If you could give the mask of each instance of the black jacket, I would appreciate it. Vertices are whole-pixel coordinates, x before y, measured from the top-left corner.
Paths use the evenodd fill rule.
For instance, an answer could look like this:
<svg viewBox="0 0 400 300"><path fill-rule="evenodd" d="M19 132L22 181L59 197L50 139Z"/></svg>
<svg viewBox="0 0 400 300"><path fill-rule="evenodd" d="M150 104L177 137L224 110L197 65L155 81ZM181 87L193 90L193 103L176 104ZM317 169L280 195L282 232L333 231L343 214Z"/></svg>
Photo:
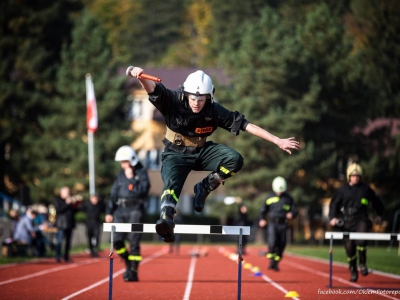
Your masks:
<svg viewBox="0 0 400 300"><path fill-rule="evenodd" d="M352 186L347 183L339 189L337 191L332 198L330 204L329 215L329 219L337 218L344 214L345 216L349 216L358 217L359 219L368 220L368 208L370 204L379 216L383 216L382 215L384 211L384 206L380 199L370 187L366 184L361 182L353 186Z"/></svg>
<svg viewBox="0 0 400 300"><path fill-rule="evenodd" d="M56 218L55 225L57 228L62 230L67 229L71 229L75 228L76 223L75 220L75 214L77 210L72 204L67 204L64 199L60 198L62 197L57 197L54 202L54 204L56 211Z"/></svg>
<svg viewBox="0 0 400 300"><path fill-rule="evenodd" d="M117 200L121 198L129 200L143 200L147 197L150 188L150 184L147 171L139 162L134 168L134 173L132 178L128 179L125 175L124 170L121 170L113 184L110 195L110 201L108 201L106 209L106 213L112 215L118 206Z"/></svg>
<svg viewBox="0 0 400 300"><path fill-rule="evenodd" d="M264 219L267 213L269 218L273 218L286 219L286 213L291 212L294 218L297 216L298 212L295 204L293 199L289 193L284 192L279 197L274 193L270 193L267 197L260 211L259 220Z"/></svg>
<svg viewBox="0 0 400 300"><path fill-rule="evenodd" d="M91 201L87 200L88 201L83 202L81 209L86 215L86 223L89 225L94 224L98 224L102 223L101 218L101 214L105 212L105 203L99 200L97 204L93 205Z"/></svg>

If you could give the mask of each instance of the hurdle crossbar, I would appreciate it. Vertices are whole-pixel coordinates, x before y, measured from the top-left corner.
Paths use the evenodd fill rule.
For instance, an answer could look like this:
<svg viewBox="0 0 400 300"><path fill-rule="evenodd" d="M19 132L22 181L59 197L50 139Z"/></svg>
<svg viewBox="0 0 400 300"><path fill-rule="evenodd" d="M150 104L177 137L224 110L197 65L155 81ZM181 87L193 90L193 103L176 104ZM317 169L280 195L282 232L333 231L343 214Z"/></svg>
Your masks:
<svg viewBox="0 0 400 300"><path fill-rule="evenodd" d="M219 235L239 235L239 247L238 270L238 292L237 299L241 300L241 271L243 258L242 257L242 235L250 235L250 226L234 226L212 225L186 225L176 224L174 230L174 234L196 234ZM156 233L155 224L133 223L103 223L103 232L123 232L130 233L128 232L141 233ZM112 300L112 268L110 264L110 275L109 296L109 300Z"/></svg>
<svg viewBox="0 0 400 300"><path fill-rule="evenodd" d="M242 229L242 235L250 235L250 226L234 226L212 225L196 225L176 224L174 230L174 234L198 234L221 235L240 235L240 229ZM156 233L155 224L129 223L103 223L103 231L107 232L111 232L112 225L116 227L116 232L124 232L147 233Z"/></svg>
<svg viewBox="0 0 400 300"><path fill-rule="evenodd" d="M386 241L395 240L400 240L400 234L394 233L377 233L357 232L325 232L325 239L334 239L339 240L344 238L348 238L351 240L388 240Z"/></svg>
<svg viewBox="0 0 400 300"><path fill-rule="evenodd" d="M325 239L330 239L330 247L329 251L330 259L329 267L330 271L329 282L328 288L332 288L332 274L333 266L332 268L333 254L333 240L341 240L345 238L352 240L372 240L376 241L378 240L387 241L391 241L395 240L400 241L400 234L394 233L379 233L357 232L325 232Z"/></svg>

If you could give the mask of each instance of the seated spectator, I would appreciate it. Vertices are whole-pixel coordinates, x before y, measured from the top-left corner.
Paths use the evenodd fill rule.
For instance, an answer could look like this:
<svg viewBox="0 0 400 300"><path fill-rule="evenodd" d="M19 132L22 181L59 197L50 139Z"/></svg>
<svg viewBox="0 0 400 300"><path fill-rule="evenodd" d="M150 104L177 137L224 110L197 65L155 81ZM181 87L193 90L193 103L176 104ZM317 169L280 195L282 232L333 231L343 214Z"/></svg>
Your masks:
<svg viewBox="0 0 400 300"><path fill-rule="evenodd" d="M22 254L27 255L28 248L35 245L38 232L42 229L46 228L46 223L38 226L33 226L33 221L37 215L37 212L28 207L25 214L20 218L16 226L16 227L13 239L19 245L25 246Z"/></svg>
<svg viewBox="0 0 400 300"><path fill-rule="evenodd" d="M14 209L10 209L9 214L8 212L8 217L10 221L10 237L12 238L14 235L15 230L20 216L18 210Z"/></svg>

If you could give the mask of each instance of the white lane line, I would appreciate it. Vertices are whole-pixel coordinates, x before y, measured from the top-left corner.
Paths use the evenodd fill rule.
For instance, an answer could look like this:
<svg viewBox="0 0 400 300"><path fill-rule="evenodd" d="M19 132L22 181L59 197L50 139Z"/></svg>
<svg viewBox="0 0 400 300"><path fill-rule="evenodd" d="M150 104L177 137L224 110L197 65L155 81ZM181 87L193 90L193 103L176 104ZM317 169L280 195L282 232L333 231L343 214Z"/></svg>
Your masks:
<svg viewBox="0 0 400 300"><path fill-rule="evenodd" d="M63 298L61 299L64 300L70 299L81 294L109 281L109 277L108 277L93 284L74 293ZM142 260L140 264L142 265L152 260L153 259L158 257L166 253L167 253L167 251L165 247L164 249L157 252ZM112 274L114 279L125 271L125 268L122 269Z"/></svg>
<svg viewBox="0 0 400 300"><path fill-rule="evenodd" d="M330 265L329 264L329 260L325 259L311 257L304 255L297 254L291 253L285 253L286 256L289 256L297 258L305 259L310 261L314 261L326 264ZM392 274L380 271L370 269L372 275L373 274L396 279L400 279L400 276L395 274ZM348 268L348 264L337 262L333 262L332 264L336 266L340 266L343 267Z"/></svg>
<svg viewBox="0 0 400 300"><path fill-rule="evenodd" d="M263 279L272 285L277 289L283 292L285 295L289 293L289 291L288 291L280 285L278 284L266 275L263 274L262 277ZM292 298L292 299L299 300L299 298L293 297Z"/></svg>
<svg viewBox="0 0 400 300"><path fill-rule="evenodd" d="M193 282L195 267L196 267L197 257L193 256L195 257L192 257L190 265L189 270L188 278L183 299L184 300L189 300ZM193 250L193 252L195 251L199 251L197 250Z"/></svg>
<svg viewBox="0 0 400 300"><path fill-rule="evenodd" d="M91 260L87 260L77 263L70 264L68 265L64 265L59 267L53 268L38 272L28 275L11 279L5 281L1 281L0 284L1 285L7 284L15 282L32 278L63 270L64 270L88 264L93 263L100 261L99 259L89 259Z"/></svg>
<svg viewBox="0 0 400 300"><path fill-rule="evenodd" d="M274 281L266 275L263 274L262 277L265 281L269 283L277 289L281 291L285 294L285 296L290 292L288 291L280 285ZM223 247L219 247L219 251L222 255L225 251L225 248ZM293 297L291 297L292 299L299 300L299 298Z"/></svg>
<svg viewBox="0 0 400 300"><path fill-rule="evenodd" d="M307 267L297 263L291 262L286 261L285 263L291 266L299 269L305 271L327 278L329 278L329 274L324 272L319 271L315 269ZM354 283L351 282L340 277L334 276L333 274L332 279L351 286L358 288L364 289L368 291L372 291L373 293L373 289L364 287L358 284ZM377 293L375 294L389 299L399 300L396 298L381 293Z"/></svg>

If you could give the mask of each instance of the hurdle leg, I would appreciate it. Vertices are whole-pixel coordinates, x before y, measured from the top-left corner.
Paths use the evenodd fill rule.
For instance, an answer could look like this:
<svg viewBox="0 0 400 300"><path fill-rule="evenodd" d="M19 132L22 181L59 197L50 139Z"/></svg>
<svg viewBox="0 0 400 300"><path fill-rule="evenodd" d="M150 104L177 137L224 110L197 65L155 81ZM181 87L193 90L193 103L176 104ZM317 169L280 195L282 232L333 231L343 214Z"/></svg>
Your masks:
<svg viewBox="0 0 400 300"><path fill-rule="evenodd" d="M239 232L239 236L238 259L238 294L237 299L240 300L241 298L241 281L242 263L243 259L242 254L242 229L241 227Z"/></svg>
<svg viewBox="0 0 400 300"><path fill-rule="evenodd" d="M330 256L329 271L329 288L332 288L332 281L333 265L333 235L331 235L330 241L329 258Z"/></svg>
<svg viewBox="0 0 400 300"><path fill-rule="evenodd" d="M114 248L113 243L113 239L114 233L116 230L115 226L112 226L111 229L111 237L110 242L111 240L110 247L110 252L109 256L110 260L109 275L109 295L108 299L111 300L112 300L112 292L113 274L113 264L114 254L113 250Z"/></svg>

